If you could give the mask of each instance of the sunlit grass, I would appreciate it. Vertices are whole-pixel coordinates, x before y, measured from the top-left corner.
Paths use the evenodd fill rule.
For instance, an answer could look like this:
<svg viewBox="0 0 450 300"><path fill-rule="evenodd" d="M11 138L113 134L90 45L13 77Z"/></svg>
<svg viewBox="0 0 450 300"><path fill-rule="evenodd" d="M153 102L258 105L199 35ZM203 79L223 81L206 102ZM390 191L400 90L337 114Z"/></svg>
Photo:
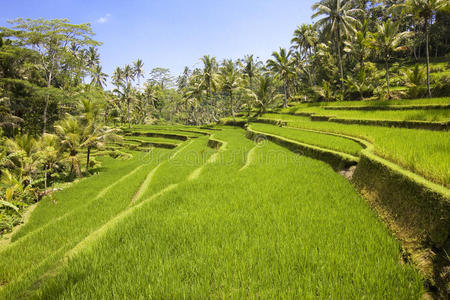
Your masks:
<svg viewBox="0 0 450 300"><path fill-rule="evenodd" d="M404 299L419 298L422 293L422 284L419 275L408 265L400 264L399 246L348 182L324 163L303 157L270 143L259 145L255 154L257 159L242 171L238 171L245 163L245 154L256 145L245 139L243 130L229 129L215 136L227 142L226 150L219 153L220 158L216 162L205 165L200 177L195 180L181 182L177 188L149 202L111 230L87 250L78 253L60 273L37 291L40 298L138 298L144 296L150 298L296 298L389 298Z"/></svg>
<svg viewBox="0 0 450 300"><path fill-rule="evenodd" d="M357 156L362 149L361 145L351 140L345 138L317 133L305 131L298 130L290 128L282 127L266 124L256 123L252 123L251 127L257 131L266 133L278 135L284 137L304 143L317 146L350 154Z"/></svg>
<svg viewBox="0 0 450 300"><path fill-rule="evenodd" d="M422 175L438 183L448 186L450 186L450 144L450 133L447 131L437 131L410 129L393 128L359 125L351 125L328 122L322 122L312 121L307 117L296 116L280 114L266 114L263 118L279 119L287 121L289 126L310 129L314 129L346 134L363 138L373 143L375 148L375 152L386 159L393 161L412 171Z"/></svg>

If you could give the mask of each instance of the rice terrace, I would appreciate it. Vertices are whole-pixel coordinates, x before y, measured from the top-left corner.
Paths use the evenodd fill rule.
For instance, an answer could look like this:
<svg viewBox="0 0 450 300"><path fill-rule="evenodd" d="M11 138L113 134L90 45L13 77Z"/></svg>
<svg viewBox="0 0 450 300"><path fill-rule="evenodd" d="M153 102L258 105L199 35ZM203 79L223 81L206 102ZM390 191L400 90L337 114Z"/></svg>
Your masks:
<svg viewBox="0 0 450 300"><path fill-rule="evenodd" d="M124 5L111 0L108 14L95 2L91 12L103 17L93 17L73 3L44 0L40 7L23 1L6 4L8 12L0 13L0 265L0 299L450 299L450 4L444 0L366 1L342 0L289 1L207 2L173 1ZM289 35L282 35L287 47L277 47L281 27ZM158 67L166 63L179 73L175 77L168 68ZM198 48L213 53L201 57ZM254 49L255 54L236 54ZM255 41L266 37L267 45ZM44 12L51 5L54 11Z"/></svg>

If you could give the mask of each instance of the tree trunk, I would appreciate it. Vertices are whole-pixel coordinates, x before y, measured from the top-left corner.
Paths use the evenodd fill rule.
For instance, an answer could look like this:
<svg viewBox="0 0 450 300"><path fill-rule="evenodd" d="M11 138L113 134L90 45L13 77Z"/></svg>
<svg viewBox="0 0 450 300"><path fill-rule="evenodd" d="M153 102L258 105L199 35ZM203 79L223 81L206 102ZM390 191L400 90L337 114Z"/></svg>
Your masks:
<svg viewBox="0 0 450 300"><path fill-rule="evenodd" d="M45 99L45 103L43 115L43 134L47 133L46 132L47 120L47 114L49 99L49 92L47 91ZM52 77L52 73L50 73L48 79L47 84L47 88L50 88L51 84Z"/></svg>
<svg viewBox="0 0 450 300"><path fill-rule="evenodd" d="M231 90L230 92L230 100L231 112L233 119L234 121L235 119L235 115L233 105L233 94Z"/></svg>
<svg viewBox="0 0 450 300"><path fill-rule="evenodd" d="M425 26L426 44L426 58L427 76L427 85L428 97L431 98L430 82L429 73L429 36L428 23L428 19L426 19L425 22Z"/></svg>
<svg viewBox="0 0 450 300"><path fill-rule="evenodd" d="M47 191L47 175L48 171L47 164L45 164L44 171L45 176L44 179L44 195Z"/></svg>
<svg viewBox="0 0 450 300"><path fill-rule="evenodd" d="M337 32L337 36L336 39L338 54L338 60L340 72L341 86L341 90L344 95L344 77L343 64L341 55L340 36L340 31L338 28Z"/></svg>
<svg viewBox="0 0 450 300"><path fill-rule="evenodd" d="M91 147L87 147L87 155L86 170L87 175L89 171L90 153Z"/></svg>
<svg viewBox="0 0 450 300"><path fill-rule="evenodd" d="M127 116L129 129L131 128L130 115L130 101L128 97L127 102Z"/></svg>
<svg viewBox="0 0 450 300"><path fill-rule="evenodd" d="M286 108L288 107L288 103L287 88L287 84L285 81L284 86L284 92L285 96L284 103L283 107Z"/></svg>
<svg viewBox="0 0 450 300"><path fill-rule="evenodd" d="M388 99L392 98L391 97L390 91L389 74L389 70L388 59L387 57L385 63L386 75L387 89L388 95Z"/></svg>

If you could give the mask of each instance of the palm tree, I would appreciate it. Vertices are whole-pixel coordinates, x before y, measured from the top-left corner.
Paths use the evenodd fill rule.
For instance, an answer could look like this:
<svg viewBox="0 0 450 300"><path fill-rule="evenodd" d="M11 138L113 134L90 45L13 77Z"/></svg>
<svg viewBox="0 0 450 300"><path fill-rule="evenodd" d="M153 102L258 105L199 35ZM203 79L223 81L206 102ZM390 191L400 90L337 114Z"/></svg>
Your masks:
<svg viewBox="0 0 450 300"><path fill-rule="evenodd" d="M364 68L365 59L366 59L370 52L371 34L369 30L368 20L364 20L359 29L353 36L351 40L344 42L345 46L344 51L349 53L353 53L356 57L359 63L361 68Z"/></svg>
<svg viewBox="0 0 450 300"><path fill-rule="evenodd" d="M102 72L102 67L99 65L97 65L90 69L91 73L91 85L93 84L103 89L103 88L106 84L106 82L108 75Z"/></svg>
<svg viewBox="0 0 450 300"><path fill-rule="evenodd" d="M388 98L391 98L390 89L389 64L390 58L393 52L398 51L404 50L406 48L400 46L401 42L413 33L409 32L399 32L399 25L393 22L389 19L388 21L382 24L377 25L378 29L373 42L375 46L382 54L384 58L385 62L386 81L387 85Z"/></svg>
<svg viewBox="0 0 450 300"><path fill-rule="evenodd" d="M115 128L114 130L100 123L100 115L101 107L99 103L94 102L87 99L82 99L80 103L80 108L82 112L81 118L79 120L82 129L79 147L87 149L86 170L87 175L89 171L90 160L90 156L91 150L96 148L103 147L106 142L118 139Z"/></svg>
<svg viewBox="0 0 450 300"><path fill-rule="evenodd" d="M450 7L448 0L407 0L405 3L406 7L415 15L422 19L424 23L425 39L426 43L426 56L427 78L427 87L428 97L431 97L430 83L429 70L429 31L430 23L434 16L437 11L445 9L446 7Z"/></svg>
<svg viewBox="0 0 450 300"><path fill-rule="evenodd" d="M138 81L138 86L140 86L140 80L141 76L143 79L144 75L143 77L144 72L143 68L144 64L142 60L141 59L137 59L134 63L133 61L134 73Z"/></svg>
<svg viewBox="0 0 450 300"><path fill-rule="evenodd" d="M297 28L294 32L294 36L291 41L293 47L299 51L304 58L309 52L310 56L312 54L312 50L318 42L317 32L313 29L315 28L310 24L302 24L302 25L297 27Z"/></svg>
<svg viewBox="0 0 450 300"><path fill-rule="evenodd" d="M118 89L115 90L116 93L119 94L120 98L126 102L127 106L127 116L128 128L132 128L131 127L130 108L131 100L132 102L134 90L130 82L127 83L123 83L122 86L122 90Z"/></svg>
<svg viewBox="0 0 450 300"><path fill-rule="evenodd" d="M248 78L249 88L252 89L253 87L253 80L258 73L259 73L260 69L261 62L255 60L253 55L246 55L243 61L239 61L240 67L241 65L243 75L247 78Z"/></svg>
<svg viewBox="0 0 450 300"><path fill-rule="evenodd" d="M252 90L250 95L251 95L256 103L256 105L259 109L258 115L264 114L267 110L267 107L278 98L283 95L277 93L276 87L271 76L267 74L263 74L265 75L260 76L257 82L257 85L254 92Z"/></svg>
<svg viewBox="0 0 450 300"><path fill-rule="evenodd" d="M44 169L44 194L47 191L48 173L53 171L62 159L62 153L60 145L60 141L56 135L52 134L45 133L38 141L39 145L39 152L38 156L39 156L42 162Z"/></svg>
<svg viewBox="0 0 450 300"><path fill-rule="evenodd" d="M273 52L272 55L274 59L268 59L267 64L268 68L278 77L283 81L284 95L285 95L284 104L284 108L288 107L288 98L289 82L291 77L294 73L292 61L290 59L291 51L287 52L285 48L280 48L280 52Z"/></svg>
<svg viewBox="0 0 450 300"><path fill-rule="evenodd" d="M206 104L207 114L215 119L214 115L210 110L209 106L213 103L211 103L212 92L216 89L217 85L217 63L215 57L211 57L208 55L204 55L201 59L204 66L201 74L202 80L202 87L206 90L207 94Z"/></svg>
<svg viewBox="0 0 450 300"><path fill-rule="evenodd" d="M120 67L116 67L112 76L112 82L116 87L116 89L119 89L124 79L124 77L122 69Z"/></svg>
<svg viewBox="0 0 450 300"><path fill-rule="evenodd" d="M100 63L100 56L98 52L97 48L93 47L89 47L85 54L86 56L86 64L88 68L92 68Z"/></svg>
<svg viewBox="0 0 450 300"><path fill-rule="evenodd" d="M342 38L355 32L355 26L360 23L355 17L355 15L363 11L354 7L355 3L351 0L323 0L314 4L312 8L317 11L313 14L312 18L315 18L319 16L325 16L316 22L315 26L322 29L327 35L331 35L334 39L336 48L338 53L338 61L340 73L342 90L344 87L344 73L341 52Z"/></svg>
<svg viewBox="0 0 450 300"><path fill-rule="evenodd" d="M20 176L24 176L23 179L28 181L31 186L33 181L33 176L37 169L39 162L36 158L36 155L39 149L38 144L36 140L33 136L27 134L16 136L16 139L6 139L5 144L8 155L7 158L10 165Z"/></svg>
<svg viewBox="0 0 450 300"><path fill-rule="evenodd" d="M70 174L74 171L77 177L81 177L82 175L80 165L80 161L78 157L78 150L81 143L82 129L77 119L73 116L69 114L66 114L66 118L58 122L55 126L55 131L61 142L61 146L63 149L68 151L68 156L67 160L69 160L71 164L71 169Z"/></svg>
<svg viewBox="0 0 450 300"><path fill-rule="evenodd" d="M230 109L233 119L235 119L235 116L233 98L234 92L242 88L243 81L240 73L235 64L230 60L225 60L223 66L220 71L219 80L221 88L224 92L229 94L230 100Z"/></svg>
<svg viewBox="0 0 450 300"><path fill-rule="evenodd" d="M134 68L127 64L123 69L122 71L123 73L123 77L125 81L125 82L127 86L130 80L134 80L135 72Z"/></svg>

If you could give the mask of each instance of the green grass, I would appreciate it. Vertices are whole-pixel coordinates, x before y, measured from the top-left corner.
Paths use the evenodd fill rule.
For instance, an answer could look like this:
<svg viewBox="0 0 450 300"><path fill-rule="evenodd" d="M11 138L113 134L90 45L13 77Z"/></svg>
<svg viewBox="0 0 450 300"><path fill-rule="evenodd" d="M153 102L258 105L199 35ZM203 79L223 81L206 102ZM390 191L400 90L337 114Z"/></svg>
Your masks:
<svg viewBox="0 0 450 300"><path fill-rule="evenodd" d="M335 106L382 106L409 105L437 105L441 104L446 105L450 104L450 97L443 97L439 98L426 98L406 100L407 99L399 100L386 100L382 101L378 100L352 101L323 102L305 103L299 104L289 108L283 109L279 112L288 112L292 113L299 112L307 108L312 107Z"/></svg>
<svg viewBox="0 0 450 300"><path fill-rule="evenodd" d="M383 110L374 111L352 110L326 110L321 107L309 107L297 110L296 112L305 112L312 113L319 115L334 116L340 118L355 119L359 119L363 120L367 119L372 120L395 120L402 121L406 120L429 121L439 122L440 121L450 121L450 109L442 109L408 110L399 110L395 111Z"/></svg>
<svg viewBox="0 0 450 300"><path fill-rule="evenodd" d="M450 187L450 143L450 133L447 131L436 131L409 129L393 128L359 125L351 125L327 122L322 122L312 121L307 117L278 114L265 114L264 118L278 119L287 121L289 126L310 129L322 130L336 133L340 133L362 138L367 140L374 144L375 152L379 155L429 179L437 183Z"/></svg>
<svg viewBox="0 0 450 300"><path fill-rule="evenodd" d="M124 139L126 141L138 142L151 143L162 143L173 144L177 144L177 145L183 142L182 140L172 139L168 138L156 137L136 136L125 136Z"/></svg>
<svg viewBox="0 0 450 300"><path fill-rule="evenodd" d="M284 137L304 143L317 146L350 154L355 156L359 156L359 152L363 149L361 145L351 140L345 138L323 134L299 130L291 128L281 127L268 124L252 123L252 128L258 131L266 133L273 134Z"/></svg>
<svg viewBox="0 0 450 300"><path fill-rule="evenodd" d="M33 290L39 298L141 298L211 298L376 298L417 299L424 293L420 277L411 266L400 263L399 246L348 182L322 162L302 157L271 143L256 147L251 141L244 138L244 131L239 129L225 129L214 137L227 142L225 150L219 152L217 161L206 164L197 179L180 182L177 187L141 206L78 253L52 278ZM243 170L239 171L246 164L248 151L255 148L252 162ZM13 293L6 296L17 296Z"/></svg>

